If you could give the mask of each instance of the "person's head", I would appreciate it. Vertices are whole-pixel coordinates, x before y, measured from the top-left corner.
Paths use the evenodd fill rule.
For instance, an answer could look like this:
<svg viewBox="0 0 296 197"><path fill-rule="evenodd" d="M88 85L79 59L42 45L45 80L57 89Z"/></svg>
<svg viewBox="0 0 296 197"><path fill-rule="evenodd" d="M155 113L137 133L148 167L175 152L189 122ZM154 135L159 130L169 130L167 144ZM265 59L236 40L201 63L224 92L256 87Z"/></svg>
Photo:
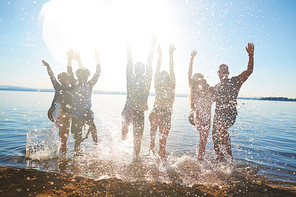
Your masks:
<svg viewBox="0 0 296 197"><path fill-rule="evenodd" d="M193 88L198 90L200 92L206 92L208 88L208 86L209 86L204 78L204 76L200 73L195 73L192 78L193 80L192 88L193 86Z"/></svg>
<svg viewBox="0 0 296 197"><path fill-rule="evenodd" d="M218 72L217 72L221 82L223 80L227 78L228 78L229 73L228 66L225 64L221 64L219 67L219 68Z"/></svg>
<svg viewBox="0 0 296 197"><path fill-rule="evenodd" d="M58 80L62 86L64 88L68 88L69 86L69 77L68 73L64 72L63 72L59 74L58 75Z"/></svg>
<svg viewBox="0 0 296 197"><path fill-rule="evenodd" d="M169 85L170 79L169 73L166 71L164 70L160 72L157 79L157 83L161 85L160 86L164 87Z"/></svg>
<svg viewBox="0 0 296 197"><path fill-rule="evenodd" d="M76 75L78 79L79 84L80 83L85 83L90 75L90 71L88 69L84 68L80 69L79 68L76 72Z"/></svg>
<svg viewBox="0 0 296 197"><path fill-rule="evenodd" d="M145 72L145 65L143 63L139 62L137 62L134 67L134 71L136 76L143 76Z"/></svg>

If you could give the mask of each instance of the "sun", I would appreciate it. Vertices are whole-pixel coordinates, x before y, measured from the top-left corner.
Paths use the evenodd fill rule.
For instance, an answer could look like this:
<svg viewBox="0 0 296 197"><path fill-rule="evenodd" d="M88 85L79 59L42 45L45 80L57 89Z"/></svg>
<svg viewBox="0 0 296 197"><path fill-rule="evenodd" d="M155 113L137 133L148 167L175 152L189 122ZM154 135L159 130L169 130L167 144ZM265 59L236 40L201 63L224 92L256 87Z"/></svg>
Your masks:
<svg viewBox="0 0 296 197"><path fill-rule="evenodd" d="M118 65L120 60L126 63L124 59L126 51L126 43L128 42L132 49L133 53L133 57L135 61L146 61L149 49L149 43L151 34L155 34L158 38L158 44L169 44L174 38L173 32L171 24L170 11L165 1L158 0L127 0L123 1L119 0L110 1L90 0L79 1L67 0L52 0L45 4L40 14L40 18L43 22L43 37L47 47L55 59L59 62L66 64L66 51L70 48L81 52L82 59L93 60L93 49L100 48L102 60L104 57L107 64L115 60L116 58L117 64L113 62L113 65ZM93 61L88 63L94 65Z"/></svg>

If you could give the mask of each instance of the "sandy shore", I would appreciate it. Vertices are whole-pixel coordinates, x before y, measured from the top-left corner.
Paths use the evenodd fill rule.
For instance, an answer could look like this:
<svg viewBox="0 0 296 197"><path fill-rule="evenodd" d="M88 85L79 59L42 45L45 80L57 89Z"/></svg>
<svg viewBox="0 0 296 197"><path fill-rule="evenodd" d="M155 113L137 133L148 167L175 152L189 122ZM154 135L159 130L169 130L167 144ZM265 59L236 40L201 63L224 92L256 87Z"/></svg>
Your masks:
<svg viewBox="0 0 296 197"><path fill-rule="evenodd" d="M266 183L254 183L247 181L230 185L218 186L195 185L191 187L187 187L176 183L165 184L167 183L140 181L142 182L124 182L118 179L112 179L96 180L75 176L72 174L68 174L50 173L41 171L15 168L0 167L0 196L180 196L242 196L261 196L296 196L296 187L279 187L271 186Z"/></svg>

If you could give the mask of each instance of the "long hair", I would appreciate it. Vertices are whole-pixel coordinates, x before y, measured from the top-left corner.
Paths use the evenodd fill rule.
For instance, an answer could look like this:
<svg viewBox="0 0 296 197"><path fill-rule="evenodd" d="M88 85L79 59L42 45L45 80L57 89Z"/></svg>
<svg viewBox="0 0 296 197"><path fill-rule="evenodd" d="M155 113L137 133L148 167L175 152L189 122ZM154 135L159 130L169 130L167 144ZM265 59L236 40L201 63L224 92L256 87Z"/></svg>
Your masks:
<svg viewBox="0 0 296 197"><path fill-rule="evenodd" d="M189 104L191 109L194 109L194 96L201 96L200 91L208 92L210 87L207 82L204 78L204 76L200 73L195 73L192 78L191 81L190 87L189 100Z"/></svg>

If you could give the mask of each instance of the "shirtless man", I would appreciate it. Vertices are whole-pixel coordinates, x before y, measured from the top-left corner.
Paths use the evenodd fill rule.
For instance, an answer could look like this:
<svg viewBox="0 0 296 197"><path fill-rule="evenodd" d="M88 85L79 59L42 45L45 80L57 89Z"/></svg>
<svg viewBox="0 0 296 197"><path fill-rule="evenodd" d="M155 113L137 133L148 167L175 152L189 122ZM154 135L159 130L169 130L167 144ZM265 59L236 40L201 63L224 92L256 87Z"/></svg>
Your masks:
<svg viewBox="0 0 296 197"><path fill-rule="evenodd" d="M140 152L142 139L144 130L144 111L148 111L148 106L147 102L149 94L153 72L152 69L152 64L154 49L156 42L156 36L152 34L151 41L151 46L147 61L145 74L145 66L142 62L137 62L134 67L134 73L133 70L133 66L131 49L127 45L127 67L126 71L127 85L127 94L126 103L122 113L123 120L122 121L122 139L125 140L128 132L128 127L132 122L133 126L134 146L134 152L136 157L138 157Z"/></svg>
<svg viewBox="0 0 296 197"><path fill-rule="evenodd" d="M233 159L232 155L230 135L227 131L234 123L236 119L237 113L237 107L236 109L237 101L237 97L240 89L242 85L248 78L252 74L253 70L254 61L253 57L254 53L254 43L248 43L246 50L249 56L249 62L248 60L247 70L243 71L240 75L228 79L229 73L228 66L224 64L221 64L217 73L220 79L220 83L215 86L215 91L216 105L213 126L212 133L212 137L214 149L217 161L221 161L224 156L221 151L219 145L225 145L227 154Z"/></svg>

